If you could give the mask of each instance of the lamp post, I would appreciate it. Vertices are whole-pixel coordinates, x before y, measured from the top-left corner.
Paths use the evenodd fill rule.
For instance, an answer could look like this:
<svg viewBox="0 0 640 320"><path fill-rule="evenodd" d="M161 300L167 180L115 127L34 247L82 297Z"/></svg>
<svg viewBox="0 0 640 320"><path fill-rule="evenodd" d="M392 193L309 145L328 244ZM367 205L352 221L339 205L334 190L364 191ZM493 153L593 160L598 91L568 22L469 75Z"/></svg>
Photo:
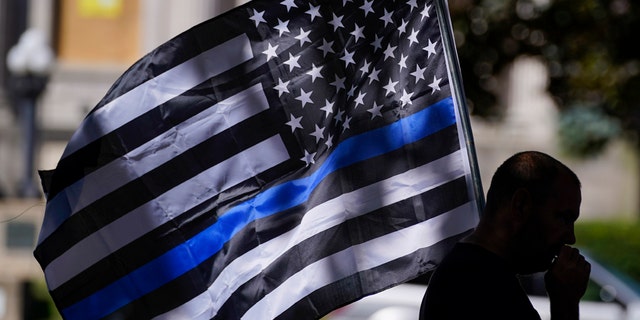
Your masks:
<svg viewBox="0 0 640 320"><path fill-rule="evenodd" d="M34 164L37 126L36 121L36 106L37 100L45 88L54 62L54 56L52 50L47 44L44 36L39 30L29 29L22 34L17 44L8 51L7 58L7 66L11 76L9 81L11 92L15 97L18 114L20 119L23 141L24 170L18 192L20 197L40 197L40 192L34 181Z"/></svg>

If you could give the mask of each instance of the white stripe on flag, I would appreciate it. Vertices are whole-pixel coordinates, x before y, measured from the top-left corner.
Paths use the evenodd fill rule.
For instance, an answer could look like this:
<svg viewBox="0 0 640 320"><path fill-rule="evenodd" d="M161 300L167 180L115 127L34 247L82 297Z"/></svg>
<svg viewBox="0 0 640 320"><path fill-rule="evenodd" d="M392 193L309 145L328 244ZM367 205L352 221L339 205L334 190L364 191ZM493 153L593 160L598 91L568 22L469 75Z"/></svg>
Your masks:
<svg viewBox="0 0 640 320"><path fill-rule="evenodd" d="M178 96L210 78L226 71L252 58L253 55L249 39L246 35L242 34L200 54L189 60L149 80L110 102L87 116L80 127L73 135L62 157L64 158L102 136L120 127L126 123L173 98Z"/></svg>
<svg viewBox="0 0 640 320"><path fill-rule="evenodd" d="M260 245L234 260L220 274L208 290L192 300L177 308L155 318L157 320L169 320L181 316L196 319L200 316L207 319L212 318L235 290L261 272L265 266L269 265L284 254L288 250L305 240L323 231L340 224L349 219L357 217L428 191L457 178L462 177L465 173L461 166L462 154L458 151L427 164L340 196L323 203L313 208L306 213L300 225L286 233ZM388 190L385 194L381 195L379 190ZM203 310L203 305L207 305L208 310ZM202 303L208 299L213 302Z"/></svg>
<svg viewBox="0 0 640 320"><path fill-rule="evenodd" d="M62 191L47 203L49 214L45 216L39 238L38 245L58 228L63 219L54 219L54 214L71 207L70 216L104 196L131 181L143 175L207 139L269 108L269 105L261 84L256 85L220 102L176 126L165 133L156 137L132 151L84 177ZM68 206L61 202L68 201Z"/></svg>
<svg viewBox="0 0 640 320"><path fill-rule="evenodd" d="M163 194L157 198L139 207L77 243L64 253L52 261L45 269L45 273L49 290L53 290L79 273L108 255L147 233L230 187L252 177L289 159L289 155L280 136L276 135L206 170Z"/></svg>
<svg viewBox="0 0 640 320"><path fill-rule="evenodd" d="M471 201L449 212L435 217L421 223L374 239L359 245L352 246L342 251L322 259L306 267L302 270L289 278L277 288L255 304L243 315L242 319L272 319L288 309L301 299L318 289L361 271L374 268L414 252L422 248L431 246L447 238L462 233L475 227L478 219L475 213L475 201Z"/></svg>

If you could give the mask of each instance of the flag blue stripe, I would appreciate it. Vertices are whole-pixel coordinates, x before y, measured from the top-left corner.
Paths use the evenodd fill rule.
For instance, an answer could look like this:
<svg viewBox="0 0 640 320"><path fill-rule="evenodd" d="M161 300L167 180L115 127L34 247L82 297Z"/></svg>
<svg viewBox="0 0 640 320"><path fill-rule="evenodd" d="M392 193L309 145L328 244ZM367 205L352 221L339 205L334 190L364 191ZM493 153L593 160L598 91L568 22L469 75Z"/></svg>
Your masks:
<svg viewBox="0 0 640 320"><path fill-rule="evenodd" d="M373 130L351 138L342 142L320 167L310 176L296 180L289 181L260 193L253 198L231 209L219 218L217 223L177 247L90 296L62 310L62 314L68 319L93 319L105 317L138 298L156 289L195 267L203 261L217 253L235 234L249 223L258 219L272 215L305 202L318 184L328 175L337 170L364 160L378 156L419 140L456 123L453 99L449 97L408 117L381 128ZM136 287L131 289L133 283Z"/></svg>

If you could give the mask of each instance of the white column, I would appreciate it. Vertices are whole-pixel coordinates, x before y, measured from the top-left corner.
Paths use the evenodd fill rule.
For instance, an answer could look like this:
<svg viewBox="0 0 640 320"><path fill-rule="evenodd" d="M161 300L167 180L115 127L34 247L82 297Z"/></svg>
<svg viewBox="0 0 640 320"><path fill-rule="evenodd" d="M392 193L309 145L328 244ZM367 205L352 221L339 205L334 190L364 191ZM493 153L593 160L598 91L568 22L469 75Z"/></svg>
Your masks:
<svg viewBox="0 0 640 320"><path fill-rule="evenodd" d="M558 113L554 102L546 90L548 83L548 76L546 68L540 60L535 58L519 58L513 64L508 80L510 85L506 100L508 108L506 114L504 125L514 142L519 145L524 140L531 144L530 148L548 152L554 153L557 128L557 121Z"/></svg>
<svg viewBox="0 0 640 320"><path fill-rule="evenodd" d="M29 4L30 6L28 14L28 19L27 28L34 28L39 30L44 33L47 41L51 44L53 25L53 1L49 0L30 0Z"/></svg>

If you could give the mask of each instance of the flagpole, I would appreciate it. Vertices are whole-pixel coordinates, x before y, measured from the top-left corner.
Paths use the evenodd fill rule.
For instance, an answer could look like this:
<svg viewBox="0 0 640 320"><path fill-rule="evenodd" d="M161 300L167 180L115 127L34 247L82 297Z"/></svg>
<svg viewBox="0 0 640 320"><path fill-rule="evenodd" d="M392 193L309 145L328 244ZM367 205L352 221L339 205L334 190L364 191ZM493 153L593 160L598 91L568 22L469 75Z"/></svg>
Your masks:
<svg viewBox="0 0 640 320"><path fill-rule="evenodd" d="M484 207L484 194L480 174L472 131L470 123L469 113L464 94L463 84L453 33L453 29L448 6L447 0L434 0L438 18L441 19L440 27L443 49L450 74L450 85L453 97L459 116L462 133L466 145L469 164L471 171L471 176L473 188L473 192L475 196L478 212L482 214Z"/></svg>

